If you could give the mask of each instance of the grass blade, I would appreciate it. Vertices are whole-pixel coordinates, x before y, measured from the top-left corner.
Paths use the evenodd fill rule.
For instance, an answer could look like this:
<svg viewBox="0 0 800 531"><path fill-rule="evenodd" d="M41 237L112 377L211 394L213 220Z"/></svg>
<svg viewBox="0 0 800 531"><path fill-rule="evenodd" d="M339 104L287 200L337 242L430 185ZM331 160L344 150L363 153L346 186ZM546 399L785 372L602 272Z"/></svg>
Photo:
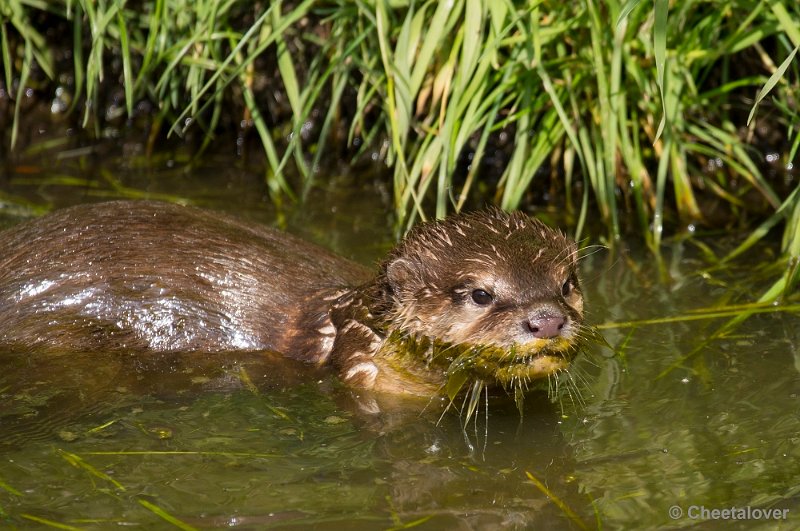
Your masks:
<svg viewBox="0 0 800 531"><path fill-rule="evenodd" d="M143 499L138 499L138 503L167 522L184 531L196 531L196 528L188 524L173 516L160 507Z"/></svg>
<svg viewBox="0 0 800 531"><path fill-rule="evenodd" d="M657 72L657 84L661 98L662 104L662 116L654 140L655 142L660 138L666 123L667 117L667 106L665 90L666 50L668 15L669 0L655 0L654 4L653 49Z"/></svg>
<svg viewBox="0 0 800 531"><path fill-rule="evenodd" d="M748 116L747 125L749 126L755 114L760 103L764 98L777 84L783 77L786 71L800 48L800 46L794 48L784 61L770 77L759 92Z"/></svg>
<svg viewBox="0 0 800 531"><path fill-rule="evenodd" d="M581 529L588 531L589 528L583 520L562 500L557 496L543 483L528 471L525 472L525 473L530 482L546 496L577 526Z"/></svg>
<svg viewBox="0 0 800 531"><path fill-rule="evenodd" d="M69 463L77 468L82 468L91 475L110 483L117 489L124 492L126 488L114 479L85 461L79 456L59 449L57 453Z"/></svg>
<svg viewBox="0 0 800 531"><path fill-rule="evenodd" d="M32 515L23 512L20 516L26 519L51 528L69 531L82 531L82 528L60 523L55 521Z"/></svg>

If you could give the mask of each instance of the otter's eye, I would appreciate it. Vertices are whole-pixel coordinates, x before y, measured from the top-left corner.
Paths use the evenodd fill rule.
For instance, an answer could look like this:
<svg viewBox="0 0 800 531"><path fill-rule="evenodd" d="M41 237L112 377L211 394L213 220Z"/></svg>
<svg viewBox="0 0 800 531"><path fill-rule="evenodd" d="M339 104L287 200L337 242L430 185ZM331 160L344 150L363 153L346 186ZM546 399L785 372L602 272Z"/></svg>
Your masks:
<svg viewBox="0 0 800 531"><path fill-rule="evenodd" d="M562 296L566 297L571 293L573 285L571 279L567 279L563 284L561 289L562 295Z"/></svg>
<svg viewBox="0 0 800 531"><path fill-rule="evenodd" d="M475 303L479 305L486 305L490 304L493 300L493 296L486 291L481 289L477 289L471 292L472 298Z"/></svg>

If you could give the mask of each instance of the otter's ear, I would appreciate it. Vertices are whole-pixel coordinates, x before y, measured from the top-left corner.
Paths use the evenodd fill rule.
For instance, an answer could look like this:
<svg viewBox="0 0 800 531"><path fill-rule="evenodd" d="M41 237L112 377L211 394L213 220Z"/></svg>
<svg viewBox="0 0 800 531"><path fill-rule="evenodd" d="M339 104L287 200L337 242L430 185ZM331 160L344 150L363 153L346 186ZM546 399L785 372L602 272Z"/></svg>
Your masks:
<svg viewBox="0 0 800 531"><path fill-rule="evenodd" d="M396 291L401 291L403 287L418 280L412 264L409 260L402 258L398 258L387 264L386 271L386 275L393 290Z"/></svg>

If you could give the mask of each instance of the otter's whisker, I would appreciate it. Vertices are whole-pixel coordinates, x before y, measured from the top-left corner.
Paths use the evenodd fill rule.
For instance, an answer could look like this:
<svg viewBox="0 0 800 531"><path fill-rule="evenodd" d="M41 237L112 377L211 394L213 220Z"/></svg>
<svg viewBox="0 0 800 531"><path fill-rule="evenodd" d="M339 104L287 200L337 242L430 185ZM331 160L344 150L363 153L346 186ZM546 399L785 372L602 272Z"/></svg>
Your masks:
<svg viewBox="0 0 800 531"><path fill-rule="evenodd" d="M485 452L488 439L488 428L489 410L488 406L489 402L489 390L488 386L484 386L485 402L485 414L484 437L484 452Z"/></svg>
<svg viewBox="0 0 800 531"><path fill-rule="evenodd" d="M557 388L554 375L550 374L547 378L548 388L548 396L552 399L556 398L557 394L556 392Z"/></svg>
<svg viewBox="0 0 800 531"><path fill-rule="evenodd" d="M453 404L453 402L449 401L447 405L445 407L436 423L437 427L439 425L447 412Z"/></svg>
<svg viewBox="0 0 800 531"><path fill-rule="evenodd" d="M596 244L583 247L578 253L578 261L581 261L603 250L609 249L604 245L600 244ZM589 250L591 252L585 252Z"/></svg>
<svg viewBox="0 0 800 531"><path fill-rule="evenodd" d="M577 254L577 249L568 248L559 252L555 257L553 261L558 266L575 261L574 260L574 256Z"/></svg>
<svg viewBox="0 0 800 531"><path fill-rule="evenodd" d="M436 393L430 397L420 413L420 417L424 413L433 402L440 397L445 386L444 382L438 389ZM452 405L452 400L450 400L445 407L436 423L437 427L440 423L445 415Z"/></svg>
<svg viewBox="0 0 800 531"><path fill-rule="evenodd" d="M585 408L585 400L576 379L577 374L570 371L565 371L563 376L561 379L567 394L574 408Z"/></svg>
<svg viewBox="0 0 800 531"><path fill-rule="evenodd" d="M554 375L556 383L556 391L558 394L559 400L559 404L561 408L561 414L565 415L564 408L563 398L567 397L572 404L574 409L575 404L575 400L572 394L571 389L567 382L562 379L561 374Z"/></svg>
<svg viewBox="0 0 800 531"><path fill-rule="evenodd" d="M575 367L567 371L569 378L576 384L574 385L579 385L585 388L589 388L589 383L586 377L580 369Z"/></svg>

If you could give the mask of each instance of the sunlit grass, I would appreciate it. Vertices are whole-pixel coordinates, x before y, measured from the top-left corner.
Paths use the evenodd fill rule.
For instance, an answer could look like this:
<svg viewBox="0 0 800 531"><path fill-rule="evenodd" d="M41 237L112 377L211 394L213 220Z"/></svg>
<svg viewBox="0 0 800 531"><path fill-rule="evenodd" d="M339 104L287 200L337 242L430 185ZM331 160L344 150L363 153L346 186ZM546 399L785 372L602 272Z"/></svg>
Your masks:
<svg viewBox="0 0 800 531"><path fill-rule="evenodd" d="M4 84L15 102L8 142L16 143L25 89L34 70L55 81L59 75L52 51L70 48L73 63L72 104L84 126L98 130L103 122L103 86L120 85L126 98L119 111L132 115L135 103L144 99L157 103L151 145L164 133L181 134L197 126L206 131L204 147L213 142L223 124L240 123L255 130L270 167L264 176L274 196L292 196L300 192L282 176L291 162L310 184L332 138L344 130L353 156L376 153L394 172L395 207L402 230L421 217L440 217L463 206L482 180L481 163L492 135L513 135L513 147L492 196L506 209L517 208L531 190L549 187L551 178L562 182L559 200L579 239L598 215L608 242L633 228L657 251L665 232L707 222L700 198L710 196L736 214L752 204L766 221L752 234L756 238L775 225L785 227L783 248L793 261L783 282L786 289L797 283L799 195L776 192L750 142L759 118L787 138L786 164L792 162L800 145L797 105L800 89L800 68L793 56L800 40L798 3L790 1L729 0L720 4L625 1L521 2L479 0L466 2L306 1L252 5L225 0L168 0L131 4L121 2L8 0L0 11L0 42ZM73 29L54 43L35 22L43 13ZM456 176L461 155L472 153L467 175ZM287 115L275 115L264 102L281 100ZM320 136L307 137L303 129L313 116ZM109 79L111 60L117 60L116 79ZM719 161L713 172L703 165L708 161ZM572 196L581 181L581 196ZM269 79L263 68L275 68Z"/></svg>

